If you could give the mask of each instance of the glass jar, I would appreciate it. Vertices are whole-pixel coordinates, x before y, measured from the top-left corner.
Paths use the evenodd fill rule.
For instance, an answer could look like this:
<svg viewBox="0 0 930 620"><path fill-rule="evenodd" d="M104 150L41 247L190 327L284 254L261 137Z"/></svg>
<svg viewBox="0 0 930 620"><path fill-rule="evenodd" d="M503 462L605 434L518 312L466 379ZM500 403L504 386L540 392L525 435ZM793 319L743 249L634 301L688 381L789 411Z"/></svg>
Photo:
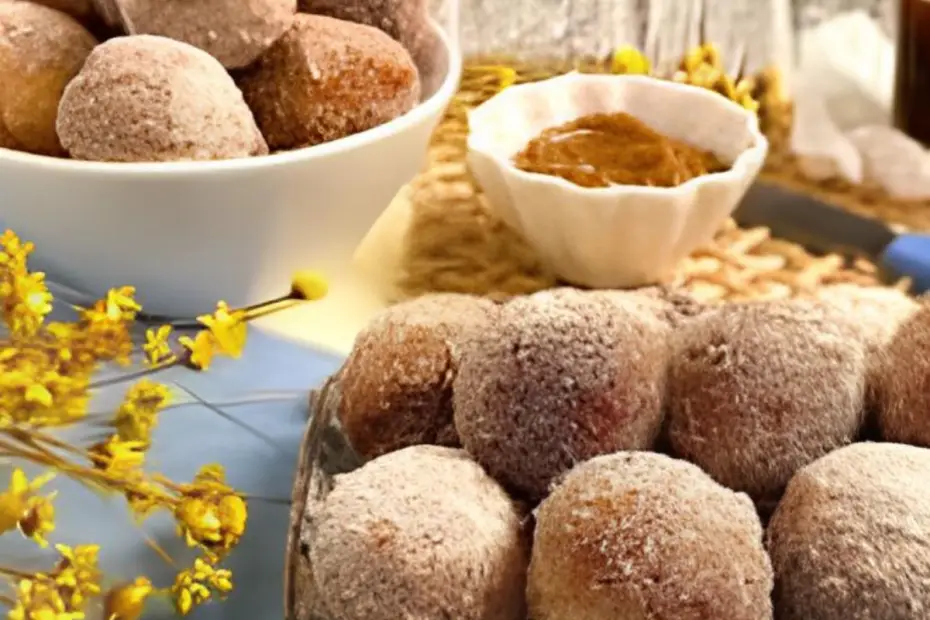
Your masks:
<svg viewBox="0 0 930 620"><path fill-rule="evenodd" d="M900 0L897 39L897 62L894 105L894 125L925 145L930 144L930 62L930 0Z"/></svg>

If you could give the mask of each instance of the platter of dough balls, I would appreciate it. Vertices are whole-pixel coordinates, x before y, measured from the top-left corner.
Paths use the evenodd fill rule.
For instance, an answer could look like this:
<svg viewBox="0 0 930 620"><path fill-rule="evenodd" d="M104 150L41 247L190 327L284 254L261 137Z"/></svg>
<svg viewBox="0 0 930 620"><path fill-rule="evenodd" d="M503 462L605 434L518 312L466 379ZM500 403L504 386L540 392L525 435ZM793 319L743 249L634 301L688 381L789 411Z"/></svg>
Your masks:
<svg viewBox="0 0 930 620"><path fill-rule="evenodd" d="M207 310L218 298L244 305L279 296L296 269L321 266L322 261L344 262L390 200L421 168L431 132L454 94L462 66L454 40L445 32L451 16L432 12L423 0L0 0L0 222L36 242L38 264L89 296L129 282L138 288L151 311L172 316Z"/></svg>
<svg viewBox="0 0 930 620"><path fill-rule="evenodd" d="M835 284L811 298L707 306L666 287L620 292L557 289L499 301L456 294L432 294L387 308L362 331L340 370L311 396L311 412L295 480L286 569L285 615L288 620L621 620L926 620L930 610L930 302L894 290Z"/></svg>

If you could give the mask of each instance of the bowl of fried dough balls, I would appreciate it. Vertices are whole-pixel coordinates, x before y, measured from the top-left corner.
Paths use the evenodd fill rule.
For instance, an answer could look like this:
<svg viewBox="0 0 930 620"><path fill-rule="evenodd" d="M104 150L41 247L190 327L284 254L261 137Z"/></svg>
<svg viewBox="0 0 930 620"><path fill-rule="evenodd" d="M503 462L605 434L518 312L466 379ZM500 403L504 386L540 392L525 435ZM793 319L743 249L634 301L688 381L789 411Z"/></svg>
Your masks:
<svg viewBox="0 0 930 620"><path fill-rule="evenodd" d="M915 299L895 289L836 284L805 298L707 305L671 288L612 291L550 290L500 301L451 293L431 294L394 305L372 320L337 373L311 395L311 411L295 482L286 574L285 610L288 620L789 620L927 620L930 608L930 300Z"/></svg>
<svg viewBox="0 0 930 620"><path fill-rule="evenodd" d="M421 168L431 133L455 92L462 65L456 42L443 27L454 22L431 10L425 0L0 0L0 224L36 243L35 265L62 283L89 296L103 295L109 287L132 284L149 313L185 317L210 310L220 298L239 308L286 294L295 270L313 268L332 274L350 261L353 250L392 198Z"/></svg>

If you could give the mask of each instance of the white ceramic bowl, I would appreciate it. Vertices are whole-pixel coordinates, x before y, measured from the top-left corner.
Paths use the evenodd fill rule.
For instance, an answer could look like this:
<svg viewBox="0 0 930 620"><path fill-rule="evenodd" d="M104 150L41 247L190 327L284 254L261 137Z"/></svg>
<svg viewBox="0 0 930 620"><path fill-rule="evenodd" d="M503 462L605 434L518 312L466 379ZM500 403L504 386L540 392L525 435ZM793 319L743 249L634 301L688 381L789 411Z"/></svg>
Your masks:
<svg viewBox="0 0 930 620"><path fill-rule="evenodd" d="M510 87L473 111L469 118L469 164L479 184L502 217L532 244L557 275L570 283L597 288L627 288L658 282L674 270L677 263L703 244L707 243L737 206L762 167L769 145L759 129L756 115L720 95L704 89L643 76L570 74L543 81ZM584 188L558 177L522 171L514 166L511 159L542 131L593 113L622 112L631 114L663 134L711 151L731 167L726 171L698 177L673 188L616 185L604 188Z"/></svg>
<svg viewBox="0 0 930 620"><path fill-rule="evenodd" d="M287 294L293 271L311 268L338 275L350 263L354 248L400 188L417 174L423 165L430 136L456 90L461 72L461 57L448 38L439 28L448 62L447 73L439 88L408 114L370 130L316 147L257 158L193 163L123 164L69 161L0 149L0 225L37 244L33 265L69 287L96 296L113 286L128 284L136 287L146 311L172 316L188 316L211 310L220 298L239 307Z"/></svg>

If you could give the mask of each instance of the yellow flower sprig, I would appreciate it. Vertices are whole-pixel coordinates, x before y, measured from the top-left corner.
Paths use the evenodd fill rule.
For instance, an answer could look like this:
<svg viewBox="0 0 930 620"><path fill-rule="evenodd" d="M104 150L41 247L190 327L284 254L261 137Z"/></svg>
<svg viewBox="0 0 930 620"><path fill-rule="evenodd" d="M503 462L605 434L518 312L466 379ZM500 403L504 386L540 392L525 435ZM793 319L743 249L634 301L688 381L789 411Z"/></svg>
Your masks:
<svg viewBox="0 0 930 620"><path fill-rule="evenodd" d="M29 272L28 259L35 247L9 231L0 235L0 316L10 335L0 341L0 461L20 461L41 467L44 472L32 478L17 466L12 472L7 486L0 485L0 536L18 534L45 547L56 526L55 493L46 487L56 474L75 479L93 490L123 495L131 514L141 521L157 511L173 515L178 535L201 556L191 567L181 569L171 584L158 588L145 575L107 587L97 566L98 546L58 547L59 563L46 572L29 572L0 566L0 580L9 583L11 595L0 594L0 608L8 607L7 620L82 620L90 601L96 600L108 620L138 620L151 596L171 597L178 612L186 614L199 604L224 597L232 588L232 573L219 565L238 545L247 528L248 507L245 497L228 485L221 465L205 465L188 484L144 472L143 465L162 411L171 404L172 390L152 379L161 370L181 364L206 371L216 356L241 357L247 338L247 322L275 310L286 302L313 301L327 294L326 281L311 271L296 274L290 291L279 299L237 310L220 301L213 313L197 317L191 326L198 331L176 337L179 323L158 325L147 330L145 343L139 348L133 342L133 324L146 319L132 287L117 287L89 307L72 307L78 312L74 322L47 321L54 302L41 273ZM109 422L110 433L89 447L74 446L46 431L45 427L71 426L86 419L91 396L97 388L123 382L131 384ZM103 363L129 364L141 354L148 368L113 380L92 380ZM175 562L157 547L165 561Z"/></svg>

